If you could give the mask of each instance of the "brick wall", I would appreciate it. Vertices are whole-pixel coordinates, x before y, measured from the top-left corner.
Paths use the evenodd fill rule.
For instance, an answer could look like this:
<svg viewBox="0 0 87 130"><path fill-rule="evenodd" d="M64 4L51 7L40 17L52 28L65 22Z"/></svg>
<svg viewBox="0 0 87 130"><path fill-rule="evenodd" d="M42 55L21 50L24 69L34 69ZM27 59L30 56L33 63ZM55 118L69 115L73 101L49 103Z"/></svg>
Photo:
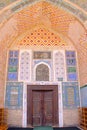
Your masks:
<svg viewBox="0 0 87 130"><path fill-rule="evenodd" d="M1 108L4 107L4 94L5 90L4 92L5 86L5 80L6 76L5 78L6 74L6 71L5 73L6 69L6 49L3 44L2 46L1 44L0 49L0 106Z"/></svg>
<svg viewBox="0 0 87 130"><path fill-rule="evenodd" d="M8 125L10 126L14 126L19 127L17 126L22 126L22 117L23 111L21 110L10 110L9 108L8 113Z"/></svg>
<svg viewBox="0 0 87 130"><path fill-rule="evenodd" d="M63 125L66 126L75 126L79 124L79 116L78 109L64 109L63 112Z"/></svg>

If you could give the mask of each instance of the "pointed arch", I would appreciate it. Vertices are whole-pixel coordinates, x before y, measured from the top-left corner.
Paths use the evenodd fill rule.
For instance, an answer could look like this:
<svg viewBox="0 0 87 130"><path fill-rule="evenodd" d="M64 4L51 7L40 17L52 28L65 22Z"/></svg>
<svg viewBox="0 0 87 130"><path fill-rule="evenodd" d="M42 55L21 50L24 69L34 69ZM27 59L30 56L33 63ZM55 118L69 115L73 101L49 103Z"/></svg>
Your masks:
<svg viewBox="0 0 87 130"><path fill-rule="evenodd" d="M36 71L36 81L49 81L49 68L46 64L42 63L38 65L37 64Z"/></svg>

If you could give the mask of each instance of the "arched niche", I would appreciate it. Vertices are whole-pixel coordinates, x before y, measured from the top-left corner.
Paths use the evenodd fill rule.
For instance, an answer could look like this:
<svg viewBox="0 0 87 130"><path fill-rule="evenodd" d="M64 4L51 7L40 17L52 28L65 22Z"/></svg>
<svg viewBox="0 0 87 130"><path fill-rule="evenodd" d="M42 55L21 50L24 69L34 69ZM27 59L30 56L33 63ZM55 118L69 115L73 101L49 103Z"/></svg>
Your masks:
<svg viewBox="0 0 87 130"><path fill-rule="evenodd" d="M49 68L46 64L40 63L42 64L37 65L36 70L36 81L49 81Z"/></svg>

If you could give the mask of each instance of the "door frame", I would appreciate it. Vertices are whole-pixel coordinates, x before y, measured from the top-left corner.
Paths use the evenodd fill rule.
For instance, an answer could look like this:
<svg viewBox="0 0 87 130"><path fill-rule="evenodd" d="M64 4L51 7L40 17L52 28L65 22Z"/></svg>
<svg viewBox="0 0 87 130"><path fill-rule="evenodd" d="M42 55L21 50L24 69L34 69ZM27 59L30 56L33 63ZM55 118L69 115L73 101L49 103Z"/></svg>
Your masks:
<svg viewBox="0 0 87 130"><path fill-rule="evenodd" d="M33 122L32 124L32 93L34 90L41 91L41 90L43 91L46 90L44 91L48 90L46 91L51 90L53 91L53 126L59 126L59 114L58 110L59 112L58 101L58 85L27 85L27 125L32 126Z"/></svg>

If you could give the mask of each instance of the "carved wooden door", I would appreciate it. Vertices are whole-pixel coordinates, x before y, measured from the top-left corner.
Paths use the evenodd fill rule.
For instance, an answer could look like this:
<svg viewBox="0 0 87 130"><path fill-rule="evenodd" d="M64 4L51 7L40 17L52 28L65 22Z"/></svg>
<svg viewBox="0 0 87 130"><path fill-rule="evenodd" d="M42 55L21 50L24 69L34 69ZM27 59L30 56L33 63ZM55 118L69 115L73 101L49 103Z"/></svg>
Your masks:
<svg viewBox="0 0 87 130"><path fill-rule="evenodd" d="M48 125L52 125L53 121L52 122L53 116L53 106L52 108L53 104L52 106L53 102L53 91L49 90L50 91L37 91L35 90L31 92L33 93L32 96L32 103L33 101L32 106L33 104L32 109L33 107L32 114L32 119L33 117L32 122L33 126L39 126L43 125L44 126Z"/></svg>
<svg viewBox="0 0 87 130"><path fill-rule="evenodd" d="M58 117L58 86L56 85L28 85L27 90L27 125L31 127L32 126L40 126L44 125L44 126L48 125L53 126L58 126L59 122Z"/></svg>

